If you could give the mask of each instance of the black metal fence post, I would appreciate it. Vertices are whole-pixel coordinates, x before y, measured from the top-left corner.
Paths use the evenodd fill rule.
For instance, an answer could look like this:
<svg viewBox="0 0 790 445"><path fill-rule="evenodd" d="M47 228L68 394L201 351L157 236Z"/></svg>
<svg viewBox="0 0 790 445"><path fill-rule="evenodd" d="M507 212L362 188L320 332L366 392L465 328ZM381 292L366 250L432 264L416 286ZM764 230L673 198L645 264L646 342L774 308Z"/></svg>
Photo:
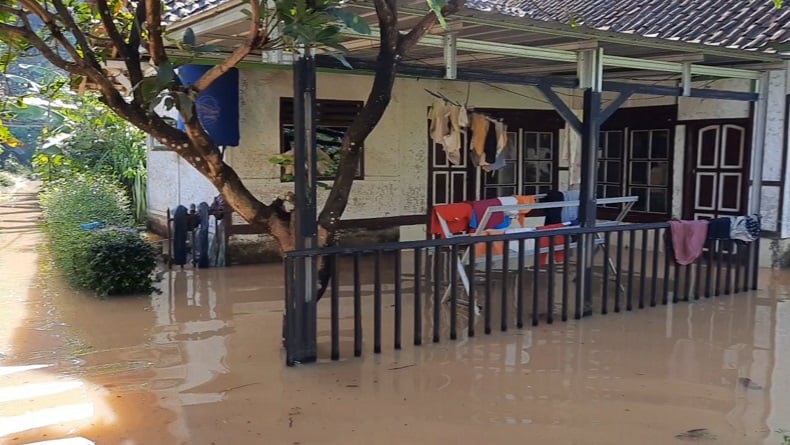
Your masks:
<svg viewBox="0 0 790 445"><path fill-rule="evenodd" d="M603 288L607 290L602 297L601 312L608 311L612 302L608 295L610 274L614 274L614 311L631 308L638 302L640 307L657 304L659 279L664 282L662 303L666 304L670 287L671 255L665 255L664 278L659 278L661 233L669 229L667 222L628 225L566 228L554 230L492 235L479 239L461 237L359 246L340 246L297 250L285 253L285 286L287 307L284 337L288 348L293 348L294 340L305 339L306 325L316 320L305 320L306 316L316 317L314 312L294 310L304 306L305 283L296 277L304 263L315 265L322 257L330 257L336 263L346 258L343 277L337 268L333 271L328 325L320 325L332 335L324 342L334 361L340 359L341 342L340 279L347 281L353 296L353 355L362 356L364 344L373 344L374 353L383 352L384 344L386 286L394 282L394 350L401 347L403 307L401 294L408 284L402 283L402 252L414 251L414 345L422 344L424 324L432 318L431 333L432 343L440 340L443 305L442 295L449 296L449 338L459 339L458 300L460 290L456 285L463 283L469 299L467 333L474 337L477 306L476 293L481 295L485 333L491 334L492 314L496 307L494 291L504 307L510 304L508 289L498 289L500 276L503 287L507 288L512 272L519 273L513 284L521 284L514 291L517 325L523 327L523 313L529 305L532 325L537 325L545 307L547 323L552 323L557 309L563 321L567 320L572 295L568 288L572 269L569 258L574 246L573 241L583 235L593 237L598 233L604 233L602 239L608 243L617 239L618 243L604 247ZM676 266L673 283L675 298L688 301L693 283L690 277L691 267ZM438 270L444 270L438 252L449 251L452 258L461 258L460 251L468 249L468 260L453 264L446 280ZM495 245L518 242L520 254L518 258L494 256ZM523 271L530 268L533 281L531 303L524 302ZM745 282L741 286L751 285L757 257L756 244L750 244L751 268L743 273ZM562 275L562 307L556 309L554 286L561 268ZM372 336L365 340L363 331L363 315L372 311ZM637 269L634 249L637 232L643 236L641 262ZM506 331L512 318L507 308L501 312L500 328ZM581 318L585 299L578 293L573 316ZM394 257L394 278L383 271L390 263L390 252ZM478 260L475 255L474 245L486 246L486 253ZM649 234L653 233L652 262L646 253ZM363 296L374 298L368 311L363 311ZM631 240L627 263L623 268L626 239ZM433 281L424 285L423 280L432 268ZM301 362L292 358L293 349L288 349L289 365ZM616 267L608 261L615 256L611 248L617 249ZM637 270L641 270L639 288L634 281ZM434 311L423 321L424 307ZM556 263L559 252L564 253L561 265ZM621 288L624 284L629 288L624 298ZM423 252L431 253L423 264ZM372 288L372 295L363 294L363 289L369 293L368 285ZM540 298L545 288L546 304ZM684 281L681 276L681 269L687 273ZM518 265L518 271L510 270L513 265ZM545 283L540 277L546 271ZM481 269L485 271L486 279L481 276ZM633 292L640 292L636 301ZM621 278L622 271L629 275Z"/></svg>
<svg viewBox="0 0 790 445"><path fill-rule="evenodd" d="M580 199L579 216L583 227L594 227L596 223L597 157L601 110L601 93L590 88L584 91L583 110ZM583 234L579 237L578 248L577 303L583 305L581 315L577 309L576 317L592 315L592 279L594 244L594 234Z"/></svg>
<svg viewBox="0 0 790 445"><path fill-rule="evenodd" d="M294 92L294 153L295 233L295 250L313 249L317 247L316 162L315 128L314 124L315 108L316 73L315 61L310 48L306 48L294 64L293 72ZM287 274L287 279L293 280L288 293L286 312L287 325L286 334L286 361L289 366L299 363L314 362L317 357L317 316L316 312L317 280L316 257L300 256L294 259L293 273Z"/></svg>

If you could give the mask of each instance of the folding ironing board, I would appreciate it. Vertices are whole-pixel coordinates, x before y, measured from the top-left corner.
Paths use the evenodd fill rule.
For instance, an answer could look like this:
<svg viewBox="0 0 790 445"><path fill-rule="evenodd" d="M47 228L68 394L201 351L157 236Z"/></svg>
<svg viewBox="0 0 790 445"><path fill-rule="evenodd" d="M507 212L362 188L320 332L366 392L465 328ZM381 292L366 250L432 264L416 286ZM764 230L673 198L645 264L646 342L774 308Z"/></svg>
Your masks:
<svg viewBox="0 0 790 445"><path fill-rule="evenodd" d="M581 204L579 200L529 204L492 206L487 209L473 234L464 234L458 235L450 233L449 227L446 221L438 214L438 220L443 231L444 236L448 238L463 236L479 236L484 234L486 226L492 215L498 212L503 212L511 216L516 216L521 212L539 209L577 207ZM638 200L638 196L626 196L622 197L602 198L596 201L596 205L623 204L620 212L614 220L604 222L601 226L616 225L622 223L625 217ZM492 270L501 269L503 256L507 254L509 261L509 270L518 270L518 252L509 250L509 241L503 241L503 254L492 256ZM465 267L469 262L469 251L470 247L466 249L461 257L456 259L456 266L467 296L469 295L470 282ZM535 240L525 240L524 259L525 268L534 267L535 249ZM486 258L476 257L471 273L474 274L480 266L485 267ZM595 233L595 246L603 248L604 240L600 233ZM614 275L617 271L613 261L610 257L607 262ZM565 249L565 244L554 245L554 253L560 252ZM549 254L549 247L539 247L538 254ZM451 290L449 286L444 293L443 302L447 302ZM577 243L568 243L569 250L577 248ZM481 238L481 242L485 242L485 238ZM579 226L568 226L567 228L577 227Z"/></svg>

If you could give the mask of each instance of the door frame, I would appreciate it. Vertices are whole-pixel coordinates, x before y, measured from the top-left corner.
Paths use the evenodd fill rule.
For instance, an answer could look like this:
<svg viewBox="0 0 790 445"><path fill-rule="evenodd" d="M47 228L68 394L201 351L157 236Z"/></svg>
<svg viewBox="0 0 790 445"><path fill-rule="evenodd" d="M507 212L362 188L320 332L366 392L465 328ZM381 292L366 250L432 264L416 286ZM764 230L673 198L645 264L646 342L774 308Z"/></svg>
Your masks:
<svg viewBox="0 0 790 445"><path fill-rule="evenodd" d="M751 117L742 118L712 119L689 120L679 121L678 125L685 125L684 167L683 171L684 175L682 199L682 218L688 220L693 219L696 184L696 176L694 172L697 159L697 149L696 145L697 133L702 128L713 125L725 125L729 124L742 126L745 130L745 141L743 166L744 180L742 181L741 200L740 205L742 209L748 209L749 191L751 183L752 142L753 126Z"/></svg>

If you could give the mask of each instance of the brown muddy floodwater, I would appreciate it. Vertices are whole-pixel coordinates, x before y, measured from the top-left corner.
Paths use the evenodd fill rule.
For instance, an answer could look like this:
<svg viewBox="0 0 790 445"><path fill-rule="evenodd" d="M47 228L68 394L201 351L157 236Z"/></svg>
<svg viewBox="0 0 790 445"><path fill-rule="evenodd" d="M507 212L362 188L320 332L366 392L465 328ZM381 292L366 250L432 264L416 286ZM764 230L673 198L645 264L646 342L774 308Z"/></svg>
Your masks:
<svg viewBox="0 0 790 445"><path fill-rule="evenodd" d="M760 291L561 323L413 347L409 330L404 330L404 350L374 355L366 342L363 357L286 369L280 347L283 285L280 265L166 272L160 295L101 300L62 287L38 252L37 208L34 195L22 193L0 206L0 444L100 445L245 444L490 444L534 443L559 444L666 444L696 442L715 444L782 444L776 430L790 427L790 302L790 274L764 271ZM321 308L321 353L326 353L326 311ZM348 320L343 320L343 355L350 357Z"/></svg>

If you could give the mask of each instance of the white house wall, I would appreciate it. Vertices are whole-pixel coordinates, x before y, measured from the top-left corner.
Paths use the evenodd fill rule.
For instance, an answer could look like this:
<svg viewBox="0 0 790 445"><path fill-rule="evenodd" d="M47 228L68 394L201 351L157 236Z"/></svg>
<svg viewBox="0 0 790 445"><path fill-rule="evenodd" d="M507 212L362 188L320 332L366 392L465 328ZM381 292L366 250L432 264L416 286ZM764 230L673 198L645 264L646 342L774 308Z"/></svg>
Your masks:
<svg viewBox="0 0 790 445"><path fill-rule="evenodd" d="M750 107L749 102L743 101L735 101L715 99L707 99L680 97L678 100L678 121L709 119L729 119L748 118L750 114ZM695 82L692 88L724 90L742 92L750 92L752 89L751 81L740 79L723 79L715 81Z"/></svg>
<svg viewBox="0 0 790 445"><path fill-rule="evenodd" d="M465 101L468 94L470 104L482 108L551 109L550 103L533 87L455 82L436 80L396 79L391 106L366 142L364 158L365 179L355 181L345 219L425 214L427 205L427 110L433 99L424 89L433 89L459 101ZM292 184L280 182L280 169L268 160L280 151L279 98L292 96L292 72L285 70L248 69L241 69L241 146L227 149L226 158L257 197L267 203L293 189ZM750 107L748 102L644 95L634 95L623 107L639 107L678 104L678 117L674 145L674 163L672 212L674 216L681 216L686 145L684 121L707 119L749 118ZM217 191L190 166L169 152L149 152L151 190L149 203L153 214L163 215L166 208L211 200ZM784 72L777 72L771 76L764 170L765 181L782 181L785 171L790 170L790 161L782 156L785 133L785 97L790 91ZM365 101L373 80L371 76L320 73L317 80L318 98ZM780 230L782 237L790 237L790 224L778 225L780 221L790 221L790 206L783 206L784 217L779 219L780 188L764 187L762 213L768 230ZM561 175L562 186L578 183L579 138L567 127L560 134L560 167L570 165L570 171ZM730 89L749 92L753 86L749 80L722 80L696 83L694 88ZM581 114L581 93L561 89L560 94L577 114ZM401 239L425 239L424 225L401 228ZM606 93L603 98L605 106L618 95ZM319 201L325 199L327 192L319 189ZM784 201L790 199L790 191L784 188ZM669 82L656 82L663 85L677 85Z"/></svg>
<svg viewBox="0 0 790 445"><path fill-rule="evenodd" d="M344 219L411 215L424 215L427 207L427 110L433 98L423 90L427 88L464 102L468 94L470 106L524 109L552 109L534 88L514 86L494 86L435 80L396 79L392 101L381 122L366 141L364 157L365 179L355 181L347 210ZM253 69L242 69L240 90L241 139L240 146L227 149L226 160L236 171L255 195L267 203L293 189L293 184L280 182L280 168L268 160L280 152L279 105L280 97L292 97L292 73L288 71ZM149 151L151 186L150 210L152 215L163 216L167 208L210 200L218 193L202 176L172 153ZM317 79L317 96L321 99L366 100L373 78L363 75L344 75L320 73ZM402 229L403 238L424 238L424 226L415 226ZM328 192L319 189L319 200L323 202Z"/></svg>
<svg viewBox="0 0 790 445"><path fill-rule="evenodd" d="M775 71L770 73L769 82L765 138L765 144L763 148L763 166L760 213L762 217L762 229L770 232L781 233L780 221L781 197L782 189L781 182L785 171L783 163L784 159L785 117L785 101L786 77L783 71ZM755 150L762 147L754 147Z"/></svg>

